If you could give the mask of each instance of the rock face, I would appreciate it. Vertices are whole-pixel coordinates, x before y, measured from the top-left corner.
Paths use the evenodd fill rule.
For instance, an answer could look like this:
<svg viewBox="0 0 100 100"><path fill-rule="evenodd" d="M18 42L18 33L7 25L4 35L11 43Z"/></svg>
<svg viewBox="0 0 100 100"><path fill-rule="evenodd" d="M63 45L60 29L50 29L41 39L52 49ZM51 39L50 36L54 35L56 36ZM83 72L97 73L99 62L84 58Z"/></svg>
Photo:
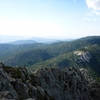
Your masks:
<svg viewBox="0 0 100 100"><path fill-rule="evenodd" d="M5 71L4 72L2 67L0 67L0 100L1 100L1 97L3 99L3 98L7 98L7 99L14 99L14 100L18 98L18 96L12 85L10 84L10 80L8 74ZM0 65L1 66L1 65Z"/></svg>
<svg viewBox="0 0 100 100"><path fill-rule="evenodd" d="M75 51L74 54L75 55L79 58L76 58L82 62L88 62L89 64L91 57L92 59L92 54L91 56L90 52L86 51L81 51L83 50L79 51Z"/></svg>
<svg viewBox="0 0 100 100"><path fill-rule="evenodd" d="M88 75L87 70L83 69L80 70L80 71L75 68L70 68L62 69L56 68L48 69L44 68L46 69L42 69L37 72L38 83L39 81L38 85L42 87L47 94L51 97L53 97L54 100L99 100L100 98L99 94L100 92L100 87L97 83L92 79L93 78ZM97 90L94 92L92 91Z"/></svg>
<svg viewBox="0 0 100 100"><path fill-rule="evenodd" d="M79 70L75 68L67 68L63 69L57 68L45 68L39 69L33 74L28 74L27 69L23 68L19 68L5 67L2 65L0 65L0 100L100 100L100 85L96 83L88 73L86 69L81 69Z"/></svg>

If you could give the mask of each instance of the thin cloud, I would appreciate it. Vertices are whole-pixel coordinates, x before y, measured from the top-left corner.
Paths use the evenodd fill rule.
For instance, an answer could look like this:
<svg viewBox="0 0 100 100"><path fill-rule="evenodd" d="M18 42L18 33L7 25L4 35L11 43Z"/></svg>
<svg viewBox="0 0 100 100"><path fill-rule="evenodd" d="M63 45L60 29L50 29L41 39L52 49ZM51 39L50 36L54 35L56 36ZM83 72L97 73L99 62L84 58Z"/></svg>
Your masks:
<svg viewBox="0 0 100 100"><path fill-rule="evenodd" d="M100 10L100 0L86 0L86 1L88 8L92 8L94 10Z"/></svg>
<svg viewBox="0 0 100 100"><path fill-rule="evenodd" d="M93 21L97 21L96 17L95 19L94 17Z"/></svg>
<svg viewBox="0 0 100 100"><path fill-rule="evenodd" d="M100 11L98 11L92 10L92 14L93 13L97 15L100 15Z"/></svg>
<svg viewBox="0 0 100 100"><path fill-rule="evenodd" d="M85 15L90 16L94 16L92 14L88 14L88 13Z"/></svg>
<svg viewBox="0 0 100 100"><path fill-rule="evenodd" d="M91 20L88 18L83 18L83 20Z"/></svg>

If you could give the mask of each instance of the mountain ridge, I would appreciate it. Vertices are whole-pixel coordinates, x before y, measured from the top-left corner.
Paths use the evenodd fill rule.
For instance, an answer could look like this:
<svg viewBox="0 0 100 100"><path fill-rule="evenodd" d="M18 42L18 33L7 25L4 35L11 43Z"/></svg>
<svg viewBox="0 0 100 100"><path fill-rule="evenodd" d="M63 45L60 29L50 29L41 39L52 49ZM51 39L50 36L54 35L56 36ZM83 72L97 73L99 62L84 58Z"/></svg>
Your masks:
<svg viewBox="0 0 100 100"><path fill-rule="evenodd" d="M85 42L82 38L82 40L80 39L70 42L63 42L55 43L47 45L45 45L42 47L39 48L41 49L36 48L36 49L35 51L33 48L33 52L33 53L37 51L36 50L37 50L41 50L39 51L42 53L41 51L47 52L49 52L47 53L52 56L49 58L54 57L55 57L62 54L67 53L80 48L83 48L89 45L100 44L100 36L97 40L97 37L96 37L92 39L87 39L87 42L85 39ZM28 51L31 55L32 51L32 50L30 51L31 50L27 51L28 54ZM25 58L24 55L24 51L23 53L23 57L21 58ZM19 52L19 58L21 54ZM30 54L29 57L31 56Z"/></svg>
<svg viewBox="0 0 100 100"><path fill-rule="evenodd" d="M45 66L46 67L72 67L70 66L84 67L88 69L92 68L91 69L91 70L99 74L100 77L100 70L99 65L100 67L100 60L99 62L100 56L100 52L99 54L100 46L100 36L92 36L83 38L68 42L64 41L51 44L37 44L39 43L25 45L27 44L21 45L15 45L19 47L18 48L13 50L12 55L13 56L8 56L3 62L7 65L14 66L19 66L23 67L25 66L31 69L32 69ZM81 55L75 55L75 52L84 53ZM91 54L92 58L90 60L86 59L89 58L88 54ZM13 52L17 52L16 51L18 52L14 55L13 54ZM11 49L7 49L7 52L10 54L8 51ZM22 48L20 52L19 51L20 48ZM7 55L7 54L8 53L4 54Z"/></svg>
<svg viewBox="0 0 100 100"><path fill-rule="evenodd" d="M27 44L31 44L38 43L36 41L32 40L16 40L18 41L8 42L5 44L11 44L18 45Z"/></svg>

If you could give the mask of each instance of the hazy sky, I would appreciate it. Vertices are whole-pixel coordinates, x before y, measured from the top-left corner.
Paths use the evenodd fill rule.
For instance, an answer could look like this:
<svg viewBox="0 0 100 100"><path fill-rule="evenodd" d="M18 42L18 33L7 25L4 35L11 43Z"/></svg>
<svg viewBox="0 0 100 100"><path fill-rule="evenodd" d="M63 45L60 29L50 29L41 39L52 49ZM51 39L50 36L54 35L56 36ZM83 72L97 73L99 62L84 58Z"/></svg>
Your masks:
<svg viewBox="0 0 100 100"><path fill-rule="evenodd" d="M100 0L0 0L0 35L10 35L16 36L39 37L58 38L77 38L85 36L94 35L100 35Z"/></svg>

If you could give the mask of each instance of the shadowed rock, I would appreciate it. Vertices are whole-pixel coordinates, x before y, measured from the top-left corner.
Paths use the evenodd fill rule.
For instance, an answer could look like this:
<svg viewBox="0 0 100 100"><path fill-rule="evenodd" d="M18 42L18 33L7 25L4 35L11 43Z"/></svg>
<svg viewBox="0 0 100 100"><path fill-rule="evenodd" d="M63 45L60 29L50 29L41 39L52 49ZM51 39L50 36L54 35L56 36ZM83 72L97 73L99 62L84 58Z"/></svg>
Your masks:
<svg viewBox="0 0 100 100"><path fill-rule="evenodd" d="M2 67L1 66L2 70L1 70L0 71L0 100L38 100L100 100L100 85L95 81L93 79L88 73L86 69L81 69L79 70L75 68L69 67L71 68L66 68L62 69L58 68L43 68L39 69L34 73L29 75L27 69L23 68Z"/></svg>

